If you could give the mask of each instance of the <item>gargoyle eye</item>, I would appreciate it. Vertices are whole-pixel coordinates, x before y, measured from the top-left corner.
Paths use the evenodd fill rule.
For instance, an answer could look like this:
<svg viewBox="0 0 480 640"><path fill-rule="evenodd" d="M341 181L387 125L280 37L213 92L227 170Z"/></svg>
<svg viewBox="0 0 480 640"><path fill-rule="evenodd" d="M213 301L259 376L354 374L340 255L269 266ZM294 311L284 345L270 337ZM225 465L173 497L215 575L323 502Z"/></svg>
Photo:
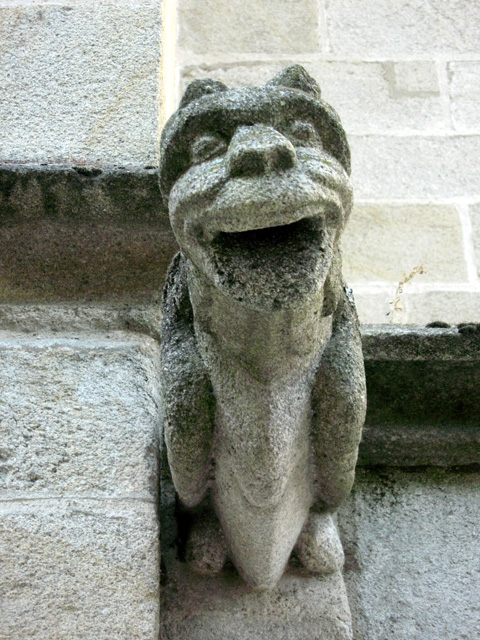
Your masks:
<svg viewBox="0 0 480 640"><path fill-rule="evenodd" d="M191 156L191 164L198 164L205 162L225 153L227 149L228 145L227 143L221 135L213 133L203 134L197 137L191 146L190 156Z"/></svg>
<svg viewBox="0 0 480 640"><path fill-rule="evenodd" d="M307 121L299 120L288 123L288 135L292 140L293 143L300 146L306 145L307 146L321 146L321 139L317 130L313 124Z"/></svg>

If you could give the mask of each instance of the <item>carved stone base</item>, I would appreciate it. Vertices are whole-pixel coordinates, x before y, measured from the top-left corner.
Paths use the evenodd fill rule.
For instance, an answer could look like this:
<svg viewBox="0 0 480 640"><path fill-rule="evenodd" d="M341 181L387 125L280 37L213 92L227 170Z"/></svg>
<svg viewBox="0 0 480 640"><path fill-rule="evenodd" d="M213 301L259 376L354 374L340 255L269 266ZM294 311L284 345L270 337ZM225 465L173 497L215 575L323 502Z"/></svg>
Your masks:
<svg viewBox="0 0 480 640"><path fill-rule="evenodd" d="M194 573L183 563L176 562L174 567L169 567L169 580L163 591L161 609L161 640L352 640L351 617L343 577L339 572L323 577L314 576L297 567L290 567L276 588L260 593L248 588L234 570L224 570L219 576L212 578L201 577Z"/></svg>

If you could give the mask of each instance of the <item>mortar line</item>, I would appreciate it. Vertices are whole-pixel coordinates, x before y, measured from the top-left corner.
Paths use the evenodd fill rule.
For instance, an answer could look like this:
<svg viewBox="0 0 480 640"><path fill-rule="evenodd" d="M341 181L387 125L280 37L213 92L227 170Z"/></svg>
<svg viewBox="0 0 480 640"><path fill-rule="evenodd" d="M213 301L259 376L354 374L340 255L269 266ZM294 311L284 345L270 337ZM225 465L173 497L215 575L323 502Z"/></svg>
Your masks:
<svg viewBox="0 0 480 640"><path fill-rule="evenodd" d="M453 196L449 198L436 198L433 201L431 197L405 198L386 197L372 198L359 198L355 200L355 205L396 205L411 206L420 205L439 206L474 205L480 203L480 197L476 196Z"/></svg>
<svg viewBox="0 0 480 640"><path fill-rule="evenodd" d="M436 53L401 56L390 54L379 55L366 57L360 54L356 55L336 55L330 51L325 54L323 50L319 53L308 52L271 54L259 52L220 52L216 54L200 54L179 46L179 56L186 69L198 66L212 67L225 64L233 66L241 66L245 64L260 64L291 61L308 64L314 64L324 62L355 63L362 64L393 62L416 62L425 61L446 63L451 62L480 62L480 55L467 54L445 55Z"/></svg>
<svg viewBox="0 0 480 640"><path fill-rule="evenodd" d="M373 131L369 130L359 130L353 131L347 128L347 133L349 137L377 137L400 138L436 138L440 139L461 138L468 137L472 138L480 136L480 129L460 129L450 130L426 129L422 130L418 129L377 130Z"/></svg>
<svg viewBox="0 0 480 640"><path fill-rule="evenodd" d="M327 19L327 15L326 0L319 0L319 9L318 13L319 19L319 31L321 39L321 47L323 55L328 55L330 51L330 43L329 36Z"/></svg>
<svg viewBox="0 0 480 640"><path fill-rule="evenodd" d="M456 283L442 282L434 282L420 283L408 282L408 292L419 293L439 292L452 293L480 293L480 284L475 282L460 282ZM354 293L365 295L383 293L388 293L398 285L398 281L376 282L378 281L366 282L356 282L351 280L347 283L353 289Z"/></svg>
<svg viewBox="0 0 480 640"><path fill-rule="evenodd" d="M451 106L450 89L450 85L448 73L448 62L437 58L435 61L439 82L442 111L446 127L451 132L455 131L453 124L453 118Z"/></svg>
<svg viewBox="0 0 480 640"><path fill-rule="evenodd" d="M86 495L67 494L65 495L26 496L6 497L0 496L0 505L3 503L33 502L46 501L54 501L56 502L69 500L92 501L99 501L104 502L108 501L119 502L125 501L136 502L140 502L148 504L156 504L157 500L153 498L148 498L144 496L104 496L106 497Z"/></svg>
<svg viewBox="0 0 480 640"><path fill-rule="evenodd" d="M457 210L458 208L462 231L464 248L464 253L469 281L475 285L480 285L480 280L478 275L477 264L473 239L473 231L470 218L468 205L458 205Z"/></svg>

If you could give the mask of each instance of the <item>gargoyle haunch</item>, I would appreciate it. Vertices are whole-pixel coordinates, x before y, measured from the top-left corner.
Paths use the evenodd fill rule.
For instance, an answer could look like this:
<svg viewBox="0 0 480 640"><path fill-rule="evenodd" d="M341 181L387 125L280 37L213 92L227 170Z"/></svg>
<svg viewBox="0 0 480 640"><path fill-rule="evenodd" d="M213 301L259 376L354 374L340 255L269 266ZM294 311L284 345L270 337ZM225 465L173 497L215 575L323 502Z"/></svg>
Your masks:
<svg viewBox="0 0 480 640"><path fill-rule="evenodd" d="M336 112L320 99L320 88L301 66L295 65L282 71L264 86L231 90L213 79L191 82L178 110L165 126L161 144L160 184L180 251L172 262L165 287L162 344L164 435L172 478L182 504L195 510L187 555L200 573L219 571L228 556L249 585L259 589L275 586L293 553L311 572L333 572L342 566L343 552L331 515L351 489L366 404L365 379L358 322L352 298L342 279L339 239L352 207L349 146Z"/></svg>

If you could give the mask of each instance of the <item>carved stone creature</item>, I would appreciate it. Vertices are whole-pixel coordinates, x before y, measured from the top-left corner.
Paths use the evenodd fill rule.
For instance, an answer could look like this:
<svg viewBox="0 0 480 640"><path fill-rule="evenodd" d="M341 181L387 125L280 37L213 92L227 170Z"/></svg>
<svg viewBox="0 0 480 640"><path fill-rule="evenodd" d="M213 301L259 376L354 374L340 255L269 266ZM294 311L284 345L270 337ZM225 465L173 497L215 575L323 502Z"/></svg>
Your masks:
<svg viewBox="0 0 480 640"><path fill-rule="evenodd" d="M296 65L283 70L265 86L230 90L220 82L209 80L191 82L178 109L166 125L161 142L161 189L168 206L172 227L181 249L170 267L164 297L162 352L165 439L172 478L182 504L196 510L187 553L195 568L204 573L220 571L228 555L249 585L262 590L277 584L293 551L307 569L319 573L337 571L344 561L342 548L331 515L351 489L366 404L364 371L358 323L353 300L342 279L339 239L352 207L349 150L344 132L335 110L320 100L320 88L301 66Z"/></svg>

